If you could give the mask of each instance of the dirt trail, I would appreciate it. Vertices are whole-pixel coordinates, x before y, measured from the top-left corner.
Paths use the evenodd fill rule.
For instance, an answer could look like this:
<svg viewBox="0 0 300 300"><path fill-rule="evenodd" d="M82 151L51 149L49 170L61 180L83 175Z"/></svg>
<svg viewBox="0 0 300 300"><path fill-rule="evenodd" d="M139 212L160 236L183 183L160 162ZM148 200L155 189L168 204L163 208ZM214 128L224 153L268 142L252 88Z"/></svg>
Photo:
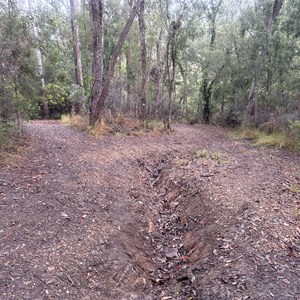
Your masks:
<svg viewBox="0 0 300 300"><path fill-rule="evenodd" d="M52 121L44 122L39 121L26 124L26 129L32 137L32 144L21 161L0 170L0 299L117 299L162 299L300 299L300 195L298 189L300 182L300 158L296 154L268 149L254 148L246 141L232 141L225 130L207 126L177 126L174 134L161 136L133 137L107 137L95 138Z"/></svg>

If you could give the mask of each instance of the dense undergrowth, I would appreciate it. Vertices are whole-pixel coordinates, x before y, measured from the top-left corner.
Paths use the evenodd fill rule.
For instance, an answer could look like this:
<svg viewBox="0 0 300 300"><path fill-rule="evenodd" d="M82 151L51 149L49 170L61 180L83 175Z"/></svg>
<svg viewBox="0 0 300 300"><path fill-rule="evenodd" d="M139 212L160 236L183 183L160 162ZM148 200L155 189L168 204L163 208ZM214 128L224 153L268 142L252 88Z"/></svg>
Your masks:
<svg viewBox="0 0 300 300"><path fill-rule="evenodd" d="M261 146L274 147L278 149L286 149L299 152L300 150L300 121L289 122L289 124L285 129L267 130L263 128L259 129L253 128L241 128L235 131L234 132L233 137L236 139L248 139L254 141L254 146Z"/></svg>
<svg viewBox="0 0 300 300"><path fill-rule="evenodd" d="M143 136L147 134L156 134L161 133L165 131L164 125L162 121L154 120L145 120L144 122L138 119L134 118L127 117L118 113L116 116L106 116L101 123L94 127L89 126L87 118L79 115L62 115L61 122L75 128L87 131L91 134L96 136L103 135L111 134L119 136Z"/></svg>
<svg viewBox="0 0 300 300"><path fill-rule="evenodd" d="M23 133L19 127L13 124L6 122L4 122L0 121L0 166L6 165L6 163L16 155L18 155L18 154L22 148L22 146L26 145L28 137Z"/></svg>
<svg viewBox="0 0 300 300"><path fill-rule="evenodd" d="M111 116L105 118L103 122L95 127L89 127L87 118L79 115L62 115L61 120L62 123L67 124L78 129L87 131L91 134L97 136L111 134L121 136L142 136L148 134L157 134L165 132L164 124L162 121L152 120L142 121L138 119L127 117L120 114L113 117ZM264 126L257 128L245 127L247 128L240 127L233 131L233 139L244 139L253 140L253 146L260 146L273 147L279 149L286 149L298 152L300 151L300 121L294 121L285 126L280 127Z"/></svg>

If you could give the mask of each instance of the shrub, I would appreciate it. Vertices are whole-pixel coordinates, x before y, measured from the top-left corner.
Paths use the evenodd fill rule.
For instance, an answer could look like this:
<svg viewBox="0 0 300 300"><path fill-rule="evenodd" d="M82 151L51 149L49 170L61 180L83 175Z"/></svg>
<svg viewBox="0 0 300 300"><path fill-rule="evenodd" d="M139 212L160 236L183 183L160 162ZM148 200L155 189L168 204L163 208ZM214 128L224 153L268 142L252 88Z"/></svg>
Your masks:
<svg viewBox="0 0 300 300"><path fill-rule="evenodd" d="M281 132L277 132L269 134L267 134L263 132L259 132L259 133L254 144L256 146L269 146L274 147L278 149L280 149L284 147L287 147L288 143L287 142L287 136L285 133Z"/></svg>
<svg viewBox="0 0 300 300"><path fill-rule="evenodd" d="M9 144L11 140L11 138L13 131L13 127L7 123L0 120L0 148L1 148Z"/></svg>
<svg viewBox="0 0 300 300"><path fill-rule="evenodd" d="M274 131L275 127L272 126L272 131L269 126L265 127L261 127L260 130L253 128L245 128L237 130L233 134L233 139L243 139L254 140L254 146L267 146L274 147L278 149L285 148L294 151L300 151L300 121L290 122L288 129L281 129L277 128L277 131Z"/></svg>
<svg viewBox="0 0 300 300"><path fill-rule="evenodd" d="M290 133L288 138L288 142L289 148L290 148L296 151L300 151L300 121L293 121L295 122L290 122L289 127L290 129Z"/></svg>

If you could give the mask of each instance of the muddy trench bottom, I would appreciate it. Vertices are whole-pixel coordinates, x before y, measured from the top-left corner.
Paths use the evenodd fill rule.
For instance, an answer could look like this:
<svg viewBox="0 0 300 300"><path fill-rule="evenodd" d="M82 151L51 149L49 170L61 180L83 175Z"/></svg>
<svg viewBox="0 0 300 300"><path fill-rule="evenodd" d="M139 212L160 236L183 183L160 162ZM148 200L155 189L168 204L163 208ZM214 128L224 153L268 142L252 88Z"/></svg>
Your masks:
<svg viewBox="0 0 300 300"><path fill-rule="evenodd" d="M193 172L186 167L190 158L189 155L171 157L166 154L159 159L152 162L148 160L138 162L139 166L145 175L145 188L148 194L146 215L143 221L145 228L143 232L144 236L137 235L135 228L127 229L126 236L124 240L125 250L131 262L125 266L118 275L113 275L119 287L129 290L134 286L133 290L137 288L144 294L143 298L137 293L131 292L125 299L202 299L200 278L205 275L212 265L216 265L214 254L222 241L222 233L225 224L228 220L220 217L224 212L218 214L206 193L206 181L210 178L206 174L199 180L193 176ZM132 197L138 202L139 194Z"/></svg>

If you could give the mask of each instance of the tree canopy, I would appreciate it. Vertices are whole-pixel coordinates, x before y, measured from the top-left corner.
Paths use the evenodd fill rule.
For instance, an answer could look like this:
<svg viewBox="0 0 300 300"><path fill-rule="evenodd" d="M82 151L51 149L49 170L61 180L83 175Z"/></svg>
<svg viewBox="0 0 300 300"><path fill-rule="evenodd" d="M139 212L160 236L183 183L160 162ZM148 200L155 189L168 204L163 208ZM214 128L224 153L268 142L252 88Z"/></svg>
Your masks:
<svg viewBox="0 0 300 300"><path fill-rule="evenodd" d="M76 112L90 115L94 125L108 110L112 115L122 114L143 119L161 119L169 126L172 119L193 123L201 122L233 126L241 124L260 126L275 120L286 123L299 120L300 101L299 90L300 81L299 54L300 41L299 20L300 6L297 0L256 0L252 1L208 0L197 0L106 1L93 0L80 2L76 0L28 1L0 0L0 55L1 59L0 72L1 79L0 86L0 115L3 123L18 117L26 118L59 118L61 114L70 112L72 107L77 107Z"/></svg>

